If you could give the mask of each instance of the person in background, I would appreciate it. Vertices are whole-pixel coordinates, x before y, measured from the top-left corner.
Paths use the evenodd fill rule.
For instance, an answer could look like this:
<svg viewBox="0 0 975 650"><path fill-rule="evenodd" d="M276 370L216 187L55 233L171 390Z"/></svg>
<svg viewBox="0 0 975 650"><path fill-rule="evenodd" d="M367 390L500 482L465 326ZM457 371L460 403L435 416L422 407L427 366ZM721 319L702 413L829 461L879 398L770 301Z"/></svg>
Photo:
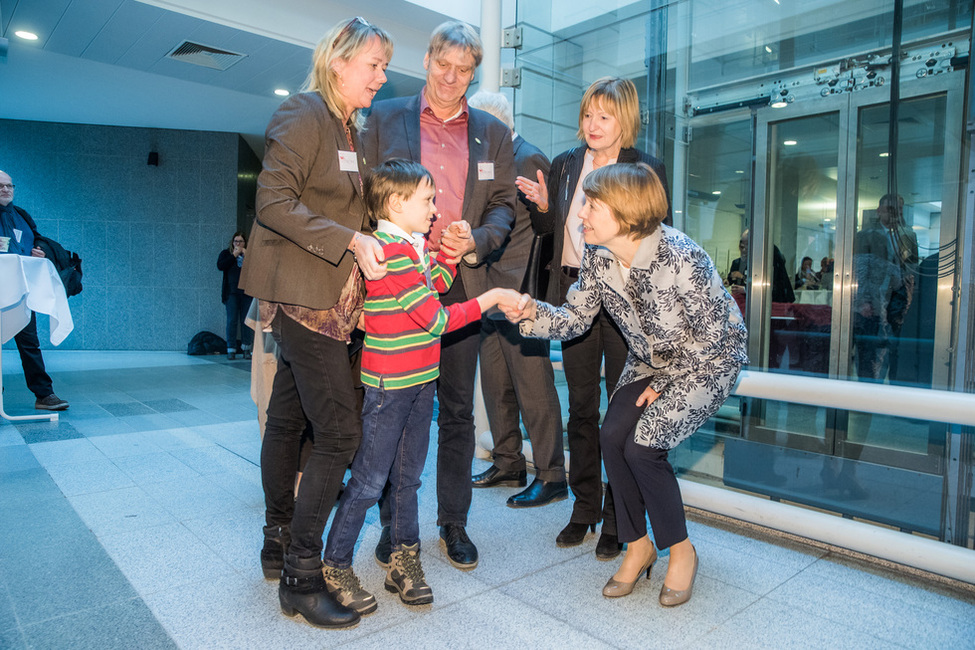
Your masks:
<svg viewBox="0 0 975 650"><path fill-rule="evenodd" d="M796 275L794 289L816 289L820 288L820 283L819 276L812 269L813 259L807 256L802 259L800 268Z"/></svg>
<svg viewBox="0 0 975 650"><path fill-rule="evenodd" d="M480 361L481 382L486 410L494 445L492 467L471 479L475 489L502 485L524 487L527 481L526 459L522 451L522 420L531 442L535 477L528 489L509 497L507 505L514 508L541 506L568 498L564 464L561 408L555 385L548 340L524 337L499 313L487 314L482 322ZM537 218L537 207L519 191L515 212L515 221L508 242L487 261L490 284L520 291L524 283L534 234L533 223ZM510 104L503 94L480 91L470 98L469 105L494 115L511 129L516 171L519 176L534 178L539 171L546 177L551 163L539 149L513 131L514 121Z"/></svg>
<svg viewBox="0 0 975 650"><path fill-rule="evenodd" d="M35 409L55 411L62 411L69 408L69 403L56 395L53 391L53 381L46 371L39 343L36 324L36 314L31 312L30 322L14 338L21 360L27 386L35 396ZM39 236L36 225L29 213L13 204L15 186L7 173L0 171L0 235L9 239L8 248L5 253L44 258L46 254L34 244L35 237Z"/></svg>
<svg viewBox="0 0 975 650"><path fill-rule="evenodd" d="M438 217L427 239L433 252L443 245L464 253L451 289L440 298L444 306L464 301L490 288L486 261L505 244L514 220L515 188L514 158L509 130L493 116L468 106L465 95L483 56L481 41L474 29L463 22L449 21L434 29L425 55L426 85L416 96L377 101L370 113L363 139L366 162L372 166L391 158L403 158L422 163L436 179ZM442 337L441 378L438 383L437 496L441 545L451 565L464 571L476 568L479 554L466 529L472 497L471 477L475 446L473 407L481 319ZM376 550L376 561L387 567L391 555L388 500L384 500L381 510L382 532ZM451 231L448 225L462 219L472 226L469 237Z"/></svg>
<svg viewBox="0 0 975 650"><path fill-rule="evenodd" d="M359 445L362 430L356 390L359 375L350 362L351 335L361 312L364 290L363 277L376 280L384 274L381 244L370 235L372 229L362 195L360 171L364 166L358 133L363 123L359 111L367 107L386 81L385 70L392 55L393 43L385 31L359 17L335 25L316 47L305 91L285 99L268 124L263 168L258 178L257 214L241 276L243 291L261 301L261 327L269 327L280 352L267 412L267 423L261 451L261 470L267 511L261 562L265 578L279 578L278 596L282 612L289 616L300 614L312 625L339 628L358 624L359 613L337 602L324 581L322 559L324 529L347 469ZM294 489L306 420L313 429L312 447L295 497Z"/></svg>
<svg viewBox="0 0 975 650"><path fill-rule="evenodd" d="M223 272L223 280L221 294L222 301L226 307L227 322L226 327L227 355L229 360L235 360L238 326L240 331L241 348L244 359L250 359L254 333L245 323L251 300L238 285L246 251L246 234L242 231L236 231L233 236L228 247L219 253L217 261L217 269Z"/></svg>
<svg viewBox="0 0 975 650"><path fill-rule="evenodd" d="M634 147L641 129L639 102L635 85L627 79L605 77L594 82L585 93L580 104L577 135L585 144L557 155L546 180L538 173L535 178L518 177L518 187L547 219L542 220L541 231L554 232L554 258L550 265L553 276L560 279L550 283L546 301L562 305L570 288L578 278L585 245L580 213L584 204L583 181L593 170L616 163L644 162L652 167L667 192L666 172L662 161ZM613 394L627 355L626 342L612 318L604 311L596 315L590 327L580 331L579 336L562 342L563 362L569 396L567 432L570 459L569 485L575 499L570 520L555 539L559 547L570 547L583 543L587 531L603 520L595 551L597 559L608 560L618 556L623 546L618 541L611 482L607 485L604 496L599 435L601 372L604 367L606 395ZM670 210L668 197L666 218L669 223Z"/></svg>
<svg viewBox="0 0 975 650"><path fill-rule="evenodd" d="M599 434L609 482L613 486L619 538L628 548L619 569L601 590L605 598L628 596L644 573L648 579L659 549L670 549L667 573L659 597L660 604L671 608L690 600L698 567L698 554L689 539L679 485L667 454L704 424L726 400L746 359L747 334L741 314L705 251L682 232L663 224L669 203L662 184L648 164L614 164L594 171L582 182L585 199L580 215L586 245L577 282L573 284L561 308L523 296L516 309L501 308L525 335L567 340L580 335L603 309L617 322L628 344L626 365L611 399ZM652 527L653 543L647 532L647 517Z"/></svg>

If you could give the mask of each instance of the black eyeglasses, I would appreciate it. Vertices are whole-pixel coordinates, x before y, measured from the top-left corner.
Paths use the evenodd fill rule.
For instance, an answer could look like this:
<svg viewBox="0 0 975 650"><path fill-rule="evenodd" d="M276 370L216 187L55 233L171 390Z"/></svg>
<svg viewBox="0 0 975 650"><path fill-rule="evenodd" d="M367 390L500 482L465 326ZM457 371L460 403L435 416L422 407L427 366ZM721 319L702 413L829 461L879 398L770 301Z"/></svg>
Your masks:
<svg viewBox="0 0 975 650"><path fill-rule="evenodd" d="M7 189L13 190L16 186L13 184L0 184L0 190Z"/></svg>

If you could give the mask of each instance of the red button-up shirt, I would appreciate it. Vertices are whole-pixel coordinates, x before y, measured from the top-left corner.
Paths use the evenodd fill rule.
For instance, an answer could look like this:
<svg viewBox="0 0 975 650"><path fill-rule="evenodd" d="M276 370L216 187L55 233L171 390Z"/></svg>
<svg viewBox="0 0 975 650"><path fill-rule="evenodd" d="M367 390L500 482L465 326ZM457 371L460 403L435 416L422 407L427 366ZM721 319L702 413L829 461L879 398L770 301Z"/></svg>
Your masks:
<svg viewBox="0 0 975 650"><path fill-rule="evenodd" d="M461 219L469 162L468 133L468 110L466 98L462 100L462 107L458 114L446 120L442 120L436 116L425 99L425 86L420 96L421 163L432 173L436 186L437 219L432 226L429 236L430 250L439 250L442 233L450 224Z"/></svg>

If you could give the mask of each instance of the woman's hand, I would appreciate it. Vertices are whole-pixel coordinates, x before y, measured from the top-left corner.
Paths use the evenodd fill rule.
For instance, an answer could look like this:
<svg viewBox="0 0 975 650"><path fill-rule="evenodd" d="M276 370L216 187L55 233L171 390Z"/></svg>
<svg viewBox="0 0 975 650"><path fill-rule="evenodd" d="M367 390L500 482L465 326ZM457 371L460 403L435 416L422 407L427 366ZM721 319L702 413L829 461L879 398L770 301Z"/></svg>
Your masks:
<svg viewBox="0 0 975 650"><path fill-rule="evenodd" d="M638 398L636 402L636 406L649 406L661 395L648 386L647 387Z"/></svg>
<svg viewBox="0 0 975 650"><path fill-rule="evenodd" d="M371 236L358 234L353 238L351 250L364 277L369 280L378 280L385 276L386 270L382 247L379 241Z"/></svg>
<svg viewBox="0 0 975 650"><path fill-rule="evenodd" d="M528 294L509 294L499 302L498 307L509 321L513 323L518 323L523 320L534 320L537 313L537 302Z"/></svg>
<svg viewBox="0 0 975 650"><path fill-rule="evenodd" d="M516 177L516 185L520 191L524 193L527 198L537 206L539 211L543 212L547 212L549 207L549 199L547 187L544 176L541 170L537 170L537 182L522 176Z"/></svg>

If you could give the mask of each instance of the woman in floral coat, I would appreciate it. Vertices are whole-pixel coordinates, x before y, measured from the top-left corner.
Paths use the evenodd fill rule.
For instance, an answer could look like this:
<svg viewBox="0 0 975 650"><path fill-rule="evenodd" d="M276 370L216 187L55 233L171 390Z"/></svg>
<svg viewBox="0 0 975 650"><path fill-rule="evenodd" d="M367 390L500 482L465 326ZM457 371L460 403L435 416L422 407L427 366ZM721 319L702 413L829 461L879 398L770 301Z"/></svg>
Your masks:
<svg viewBox="0 0 975 650"><path fill-rule="evenodd" d="M668 569L659 598L663 606L681 605L690 598L699 560L688 536L678 483L668 459L668 452L694 432L713 415L728 396L747 357L744 321L707 254L685 234L661 223L667 213L667 197L659 180L649 165L622 163L595 170L584 180L585 204L581 213L586 247L578 280L568 292L565 305L557 307L527 297L505 311L525 335L566 340L582 334L604 306L624 334L629 350L625 367L609 405L599 434L607 474L614 491L619 540L628 544L621 567L603 589L604 597L629 595L641 575L648 575L658 553L647 533L648 516L657 548L671 550Z"/></svg>

